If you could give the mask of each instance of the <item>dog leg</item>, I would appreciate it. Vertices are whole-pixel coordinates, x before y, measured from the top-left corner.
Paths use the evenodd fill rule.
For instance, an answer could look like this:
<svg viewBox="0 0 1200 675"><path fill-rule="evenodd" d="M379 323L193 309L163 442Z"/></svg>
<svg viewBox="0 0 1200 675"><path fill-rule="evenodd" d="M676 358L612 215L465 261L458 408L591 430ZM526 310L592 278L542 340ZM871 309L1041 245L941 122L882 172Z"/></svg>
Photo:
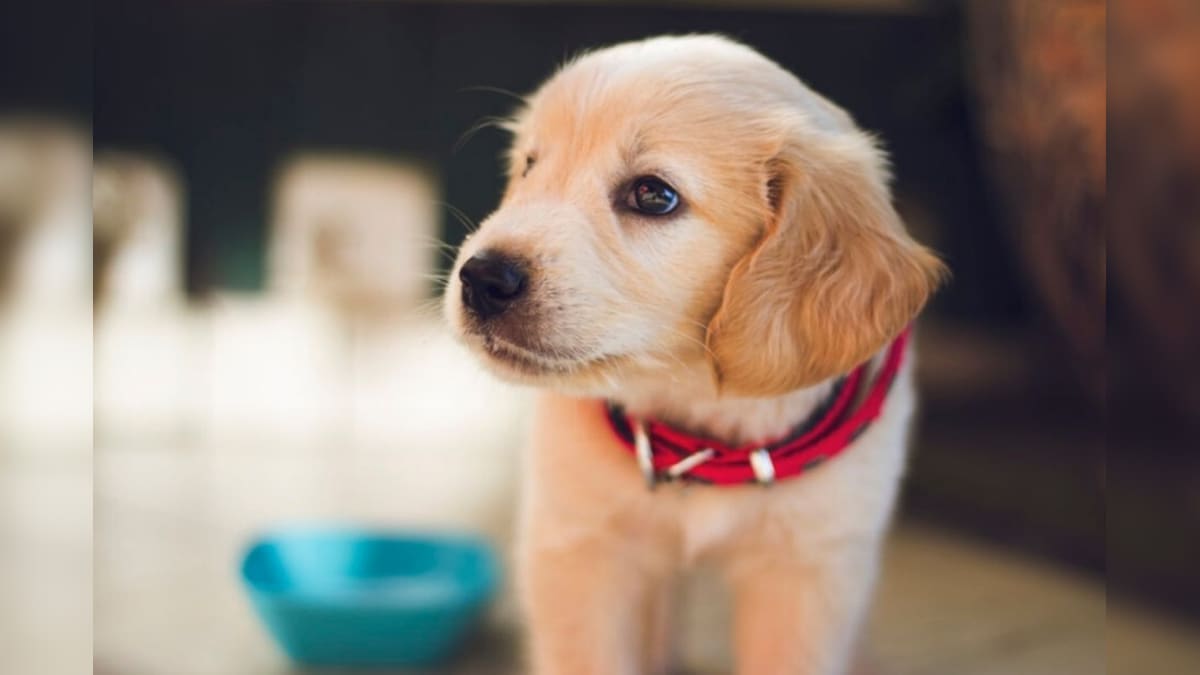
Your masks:
<svg viewBox="0 0 1200 675"><path fill-rule="evenodd" d="M846 673L855 639L873 590L876 565L872 554L832 557L815 567L777 562L733 577L736 672L742 675L842 675Z"/></svg>
<svg viewBox="0 0 1200 675"><path fill-rule="evenodd" d="M522 592L531 630L532 674L537 675L641 675L643 666L643 642L647 633L646 601L647 577L613 541L579 544L566 548L533 550L527 554L522 570Z"/></svg>
<svg viewBox="0 0 1200 675"><path fill-rule="evenodd" d="M662 579L647 588L644 594L645 598L646 629L644 633L643 652L644 656L642 672L648 675L666 675L671 667L674 655L671 627L671 614L673 598L673 585L669 579Z"/></svg>

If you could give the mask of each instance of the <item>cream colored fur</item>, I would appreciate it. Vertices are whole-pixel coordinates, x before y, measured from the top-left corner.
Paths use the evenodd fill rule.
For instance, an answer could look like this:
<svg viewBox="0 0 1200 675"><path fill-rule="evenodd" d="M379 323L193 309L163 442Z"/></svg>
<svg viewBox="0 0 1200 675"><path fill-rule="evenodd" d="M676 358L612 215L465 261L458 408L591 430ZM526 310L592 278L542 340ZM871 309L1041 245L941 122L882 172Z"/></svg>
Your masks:
<svg viewBox="0 0 1200 675"><path fill-rule="evenodd" d="M833 675L845 672L875 578L880 548L903 470L906 429L915 404L909 359L880 419L841 456L804 476L765 488L665 485L648 492L632 457L614 441L597 401L610 397L639 414L733 443L777 438L805 419L828 393L832 379L877 354L917 313L943 274L940 262L908 237L891 205L884 156L847 114L748 47L713 35L651 39L592 52L567 64L534 94L513 119L510 182L501 205L464 244L456 266L485 249L523 257L530 265L529 285L514 319L481 324L464 309L456 273L448 287L445 312L458 334L500 377L542 387L526 472L517 576L531 631L531 668L538 675L625 675L665 673L669 666L668 590L672 576L703 555L723 566L734 592L736 670L744 675ZM681 195L682 207L670 216L650 217L621 208L631 180L649 174L667 181Z"/></svg>

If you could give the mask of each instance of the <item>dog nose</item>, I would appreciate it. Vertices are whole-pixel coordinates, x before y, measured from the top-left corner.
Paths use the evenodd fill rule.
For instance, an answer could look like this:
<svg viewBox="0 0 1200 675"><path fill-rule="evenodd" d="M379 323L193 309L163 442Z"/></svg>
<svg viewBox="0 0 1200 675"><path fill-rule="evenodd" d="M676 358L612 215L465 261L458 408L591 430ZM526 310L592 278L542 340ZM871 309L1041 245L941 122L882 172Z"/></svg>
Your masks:
<svg viewBox="0 0 1200 675"><path fill-rule="evenodd" d="M521 261L492 250L486 250L473 256L464 263L458 275L462 283L462 298L464 305L481 318L485 319L501 314L524 293L527 285L528 277L525 266Z"/></svg>

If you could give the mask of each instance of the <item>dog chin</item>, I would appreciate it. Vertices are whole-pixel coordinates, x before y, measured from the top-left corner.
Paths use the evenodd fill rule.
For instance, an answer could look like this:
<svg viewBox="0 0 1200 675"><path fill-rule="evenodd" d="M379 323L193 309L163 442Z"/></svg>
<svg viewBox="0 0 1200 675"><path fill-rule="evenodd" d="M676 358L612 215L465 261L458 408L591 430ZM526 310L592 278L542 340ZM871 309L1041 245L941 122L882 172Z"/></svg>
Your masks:
<svg viewBox="0 0 1200 675"><path fill-rule="evenodd" d="M508 379L535 380L564 375L570 372L572 363L546 357L493 336L476 336L469 341L483 359L486 365Z"/></svg>
<svg viewBox="0 0 1200 675"><path fill-rule="evenodd" d="M472 351L476 353L487 370L503 380L516 384L542 387L573 395L594 396L608 388L612 379L605 376L606 368L614 359L610 357L571 359L541 354L494 336L469 334L465 336L465 340Z"/></svg>

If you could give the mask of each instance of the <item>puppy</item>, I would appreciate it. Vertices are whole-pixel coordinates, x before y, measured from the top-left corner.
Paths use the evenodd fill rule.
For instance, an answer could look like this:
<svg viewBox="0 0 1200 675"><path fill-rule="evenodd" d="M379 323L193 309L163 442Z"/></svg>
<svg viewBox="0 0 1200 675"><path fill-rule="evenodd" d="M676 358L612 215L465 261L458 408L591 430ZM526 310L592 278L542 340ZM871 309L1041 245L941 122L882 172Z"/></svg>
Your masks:
<svg viewBox="0 0 1200 675"><path fill-rule="evenodd" d="M657 37L591 52L567 64L533 94L513 118L509 181L501 205L461 247L445 297L445 311L455 332L500 378L541 387L526 470L518 556L518 588L530 621L532 670L539 675L610 675L664 673L669 665L667 594L673 574L701 555L713 558L727 574L734 594L734 649L739 674L825 675L844 672L875 581L880 546L903 472L906 430L915 402L904 336L944 272L936 257L909 238L891 204L885 156L845 112L751 49L718 36Z"/></svg>

